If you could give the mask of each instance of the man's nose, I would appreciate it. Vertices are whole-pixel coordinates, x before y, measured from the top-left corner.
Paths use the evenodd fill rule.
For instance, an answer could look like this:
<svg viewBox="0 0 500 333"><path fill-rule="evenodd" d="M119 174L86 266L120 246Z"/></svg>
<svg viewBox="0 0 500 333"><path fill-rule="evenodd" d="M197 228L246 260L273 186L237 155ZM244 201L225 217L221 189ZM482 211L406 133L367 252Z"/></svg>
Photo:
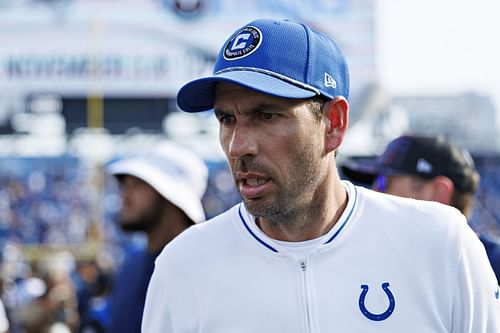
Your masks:
<svg viewBox="0 0 500 333"><path fill-rule="evenodd" d="M256 131L243 124L236 124L231 136L229 144L228 153L229 157L233 158L237 158L250 155L256 155L258 150L258 139L256 135Z"/></svg>

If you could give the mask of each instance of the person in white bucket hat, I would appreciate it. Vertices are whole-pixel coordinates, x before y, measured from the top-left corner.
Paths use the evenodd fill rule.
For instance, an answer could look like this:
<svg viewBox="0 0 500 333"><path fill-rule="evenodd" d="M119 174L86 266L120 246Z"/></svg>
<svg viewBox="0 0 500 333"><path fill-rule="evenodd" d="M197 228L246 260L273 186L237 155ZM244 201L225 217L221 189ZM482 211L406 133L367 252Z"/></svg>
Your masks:
<svg viewBox="0 0 500 333"><path fill-rule="evenodd" d="M205 216L201 200L207 186L208 170L202 159L186 148L180 146L172 142L162 142L162 144L156 147L152 151L145 153L118 160L110 164L108 168L109 173L118 177L122 184L125 176L132 176L141 180L149 185L163 197L184 212L194 224L205 220Z"/></svg>
<svg viewBox="0 0 500 333"><path fill-rule="evenodd" d="M120 159L109 164L106 171L115 176L121 184L122 206L119 217L120 227L126 231L142 231L146 233L148 240L147 248L130 256L124 262L116 277L110 300L110 323L109 332L139 332L147 287L154 267L154 261L165 245L190 226L206 220L201 200L207 186L208 170L202 159L189 150L170 141L160 143L151 151Z"/></svg>

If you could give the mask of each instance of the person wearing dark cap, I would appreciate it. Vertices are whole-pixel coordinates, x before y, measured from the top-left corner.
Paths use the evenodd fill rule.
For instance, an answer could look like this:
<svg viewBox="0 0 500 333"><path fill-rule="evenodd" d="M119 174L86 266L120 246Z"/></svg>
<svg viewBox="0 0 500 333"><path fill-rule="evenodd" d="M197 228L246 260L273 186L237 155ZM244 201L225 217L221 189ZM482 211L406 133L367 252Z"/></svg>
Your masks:
<svg viewBox="0 0 500 333"><path fill-rule="evenodd" d="M225 42L218 55L212 76L194 80L181 87L177 95L178 106L186 112L198 112L213 109L219 124L219 137L235 182L243 201L206 223L192 227L168 244L157 259L147 294L142 327L143 333L282 332L293 333L316 332L430 332L477 333L500 332L500 291L483 247L461 213L451 207L431 202L412 200L376 192L341 180L336 165L336 153L341 145L347 130L349 108L349 76L346 62L338 45L332 38L304 24L287 20L259 19L239 28Z"/></svg>
<svg viewBox="0 0 500 333"><path fill-rule="evenodd" d="M435 201L455 207L470 220L474 202L474 196L479 184L480 178L472 158L468 151L460 148L441 136L427 136L405 135L395 139L388 144L384 152L376 159L369 162L359 162L347 159L342 166L342 170L345 176L356 182L371 184L373 189L390 194L417 199ZM486 235L481 235L480 239L485 247L491 264L494 270L498 281L500 281L500 244Z"/></svg>
<svg viewBox="0 0 500 333"><path fill-rule="evenodd" d="M153 270L155 259L165 245L190 226L206 220L201 200L207 185L208 170L202 159L189 150L171 142L163 142L149 151L119 159L106 166L109 174L116 176L121 186L122 206L119 216L119 222L122 229L131 232L144 232L147 237L147 248L132 254L123 264L114 282L110 300L110 325L109 332L132 333L139 333L147 287Z"/></svg>

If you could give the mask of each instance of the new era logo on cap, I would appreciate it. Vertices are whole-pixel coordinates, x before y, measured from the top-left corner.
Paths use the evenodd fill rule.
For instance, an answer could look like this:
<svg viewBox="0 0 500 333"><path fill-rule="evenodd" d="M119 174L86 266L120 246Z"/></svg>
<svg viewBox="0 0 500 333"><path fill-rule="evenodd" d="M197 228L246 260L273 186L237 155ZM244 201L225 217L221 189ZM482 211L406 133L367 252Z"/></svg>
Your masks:
<svg viewBox="0 0 500 333"><path fill-rule="evenodd" d="M337 84L335 80L332 76L325 72L324 82L326 87L336 88L337 86Z"/></svg>
<svg viewBox="0 0 500 333"><path fill-rule="evenodd" d="M427 160L423 158L419 158L416 165L416 171L420 173L424 173L428 174L432 173L433 169L433 166Z"/></svg>

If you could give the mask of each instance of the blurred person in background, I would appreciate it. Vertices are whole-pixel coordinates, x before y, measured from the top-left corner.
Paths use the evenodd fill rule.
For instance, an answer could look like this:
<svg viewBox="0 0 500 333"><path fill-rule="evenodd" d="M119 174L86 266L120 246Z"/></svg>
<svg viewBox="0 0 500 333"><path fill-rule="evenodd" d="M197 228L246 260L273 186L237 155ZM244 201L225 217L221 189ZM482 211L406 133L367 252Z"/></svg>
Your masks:
<svg viewBox="0 0 500 333"><path fill-rule="evenodd" d="M207 186L208 170L203 160L192 152L171 142L164 142L152 151L147 153L118 160L108 165L108 172L117 178L121 186L122 206L119 216L119 222L122 229L127 232L144 232L147 237L147 249L133 254L125 260L113 283L110 301L110 323L109 332L115 333L140 332L143 309L147 288L154 266L155 259L166 244L190 226L205 220L205 215L201 200Z"/></svg>
<svg viewBox="0 0 500 333"><path fill-rule="evenodd" d="M71 277L75 262L72 254L66 251L63 251L52 254L43 255L39 261L32 263L33 268L31 276L25 278L17 292L30 295L30 299L16 308L15 312L17 324L21 332L26 333L31 333L76 332L79 325L78 305L74 286Z"/></svg>
<svg viewBox="0 0 500 333"><path fill-rule="evenodd" d="M113 268L106 263L102 264L100 258L107 252L102 252L92 260L83 260L78 263L77 270L74 278L77 292L78 302L78 308L81 320L80 333L104 333L109 326L108 299L112 283L112 276L115 274Z"/></svg>
<svg viewBox="0 0 500 333"><path fill-rule="evenodd" d="M405 135L397 138L390 142L383 153L373 162L359 162L347 159L341 167L344 175L353 180L361 183L371 183L373 189L390 194L417 199L434 201L453 206L470 219L474 203L474 195L478 188L480 177L473 160L468 151L461 149L442 137L418 136ZM500 244L486 235L478 235L485 247L488 257L496 275L498 281L500 281Z"/></svg>

